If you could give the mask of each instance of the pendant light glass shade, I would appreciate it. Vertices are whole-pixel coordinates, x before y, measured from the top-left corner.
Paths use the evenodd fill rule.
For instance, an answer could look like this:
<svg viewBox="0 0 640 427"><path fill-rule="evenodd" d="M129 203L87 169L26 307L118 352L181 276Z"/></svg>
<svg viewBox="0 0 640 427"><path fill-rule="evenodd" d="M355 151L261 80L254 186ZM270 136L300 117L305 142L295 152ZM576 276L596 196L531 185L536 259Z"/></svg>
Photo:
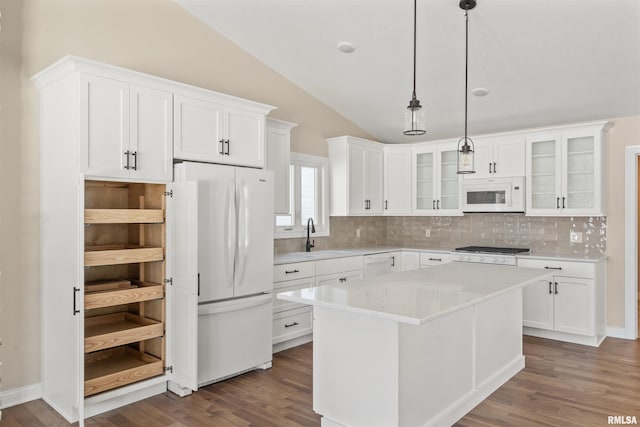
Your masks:
<svg viewBox="0 0 640 427"><path fill-rule="evenodd" d="M413 97L409 103L409 105L405 111L405 119L404 134L409 136L414 135L421 135L426 133L425 119L424 115L424 111L420 105L420 101L415 98L415 92Z"/></svg>
<svg viewBox="0 0 640 427"><path fill-rule="evenodd" d="M405 112L405 125L403 134L409 136L422 135L426 133L426 128L425 124L424 111L419 101L416 96L416 22L417 0L414 0L414 21L413 60L413 88L412 97Z"/></svg>
<svg viewBox="0 0 640 427"><path fill-rule="evenodd" d="M474 145L472 140L467 136L468 118L468 34L468 10L473 9L476 5L476 0L460 0L459 7L465 11L465 103L464 126L464 135L458 142L457 157L458 155L457 170L457 174L471 174L475 173L474 160Z"/></svg>
<svg viewBox="0 0 640 427"><path fill-rule="evenodd" d="M464 137L458 141L457 158L457 174L468 174L475 173L474 160L474 146L473 142L470 138Z"/></svg>

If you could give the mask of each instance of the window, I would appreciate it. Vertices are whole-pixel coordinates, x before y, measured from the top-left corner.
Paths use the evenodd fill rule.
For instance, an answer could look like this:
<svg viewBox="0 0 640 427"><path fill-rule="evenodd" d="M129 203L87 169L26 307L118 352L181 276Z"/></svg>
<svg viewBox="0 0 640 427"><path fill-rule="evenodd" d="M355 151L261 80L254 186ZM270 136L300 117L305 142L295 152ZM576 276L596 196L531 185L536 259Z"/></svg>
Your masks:
<svg viewBox="0 0 640 427"><path fill-rule="evenodd" d="M307 223L309 217L313 219L316 229L314 236L329 236L328 193L328 158L292 152L290 164L290 202L289 215L275 215L275 238L306 237Z"/></svg>

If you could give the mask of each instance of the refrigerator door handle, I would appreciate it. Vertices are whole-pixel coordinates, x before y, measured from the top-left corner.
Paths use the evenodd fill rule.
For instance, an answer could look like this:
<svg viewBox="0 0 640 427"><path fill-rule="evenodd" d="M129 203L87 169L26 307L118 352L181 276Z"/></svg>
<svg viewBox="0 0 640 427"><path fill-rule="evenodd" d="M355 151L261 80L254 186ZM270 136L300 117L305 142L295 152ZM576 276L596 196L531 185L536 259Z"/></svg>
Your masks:
<svg viewBox="0 0 640 427"><path fill-rule="evenodd" d="M227 224L225 232L226 234L226 252L225 256L226 276L226 283L227 287L232 288L234 284L234 276L235 256L237 236L236 223L236 205L234 184L230 183L227 187L225 204L226 202L227 210Z"/></svg>
<svg viewBox="0 0 640 427"><path fill-rule="evenodd" d="M248 187L242 178L237 183L237 190L236 195L238 202L238 222L237 227L238 231L237 252L238 263L237 261L236 281L235 279L236 286L241 287L244 279L246 267L246 250L249 245L249 235L248 231L249 225L249 216L247 199L248 197Z"/></svg>

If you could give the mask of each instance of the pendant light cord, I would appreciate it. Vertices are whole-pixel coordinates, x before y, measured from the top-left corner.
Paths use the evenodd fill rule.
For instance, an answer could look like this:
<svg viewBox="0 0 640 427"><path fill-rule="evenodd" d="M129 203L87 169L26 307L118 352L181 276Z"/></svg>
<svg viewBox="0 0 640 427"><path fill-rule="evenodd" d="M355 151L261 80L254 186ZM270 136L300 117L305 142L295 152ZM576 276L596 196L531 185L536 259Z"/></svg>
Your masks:
<svg viewBox="0 0 640 427"><path fill-rule="evenodd" d="M467 108L468 88L468 24L469 26L468 19L468 9L465 9L465 23L466 27L465 36L465 132L464 130L465 143L466 145L467 135L467 112L468 106Z"/></svg>
<svg viewBox="0 0 640 427"><path fill-rule="evenodd" d="M413 88L412 99L416 100L416 37L417 29L416 31L417 23L417 17L416 19L417 11L417 0L414 0L414 23L413 46Z"/></svg>

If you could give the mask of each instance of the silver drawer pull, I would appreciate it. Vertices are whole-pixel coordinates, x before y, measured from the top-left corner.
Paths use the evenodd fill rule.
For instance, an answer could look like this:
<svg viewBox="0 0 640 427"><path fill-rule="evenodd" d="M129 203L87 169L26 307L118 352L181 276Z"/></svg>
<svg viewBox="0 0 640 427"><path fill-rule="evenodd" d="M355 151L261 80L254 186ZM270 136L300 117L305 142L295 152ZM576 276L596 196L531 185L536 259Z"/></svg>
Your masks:
<svg viewBox="0 0 640 427"><path fill-rule="evenodd" d="M429 258L429 261L437 261L441 262L442 260L442 258Z"/></svg>
<svg viewBox="0 0 640 427"><path fill-rule="evenodd" d="M293 270L286 270L285 273L286 274L299 273L299 270L295 269Z"/></svg>
<svg viewBox="0 0 640 427"><path fill-rule="evenodd" d="M543 268L547 269L556 270L562 270L562 267L555 267L546 266Z"/></svg>
<svg viewBox="0 0 640 427"><path fill-rule="evenodd" d="M287 328L299 325L299 323L298 322L294 322L290 324L286 324L284 325L285 327L286 328Z"/></svg>

